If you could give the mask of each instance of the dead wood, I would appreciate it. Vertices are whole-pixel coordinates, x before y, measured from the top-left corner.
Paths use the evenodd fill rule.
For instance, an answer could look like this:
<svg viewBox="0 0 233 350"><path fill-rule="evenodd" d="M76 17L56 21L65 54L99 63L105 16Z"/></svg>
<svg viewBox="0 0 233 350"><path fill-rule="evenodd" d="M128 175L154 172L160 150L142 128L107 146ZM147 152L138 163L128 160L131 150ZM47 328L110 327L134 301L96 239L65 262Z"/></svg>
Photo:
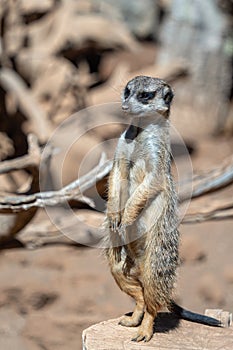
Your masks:
<svg viewBox="0 0 233 350"><path fill-rule="evenodd" d="M222 198L222 199L207 201L203 203L201 207L197 206L190 211L188 211L182 221L183 224L194 223L195 223L212 220L216 220L233 219L233 199L231 198Z"/></svg>
<svg viewBox="0 0 233 350"><path fill-rule="evenodd" d="M181 189L179 194L180 202L184 202L185 200L190 199L190 181L192 181L192 187L193 187L192 191L191 198L194 198L202 196L210 192L216 191L225 187L233 182L233 158L232 156L227 159L218 167L202 174L196 175L192 178L182 185L181 183Z"/></svg>
<svg viewBox="0 0 233 350"><path fill-rule="evenodd" d="M6 133L2 132L0 132L0 160L2 160L6 158L14 153L14 148L12 140L8 137Z"/></svg>
<svg viewBox="0 0 233 350"><path fill-rule="evenodd" d="M85 175L57 191L40 192L22 196L0 197L0 212L4 213L9 212L16 212L36 207L54 206L66 203L71 200L76 200L87 204L94 208L94 204L92 200L83 195L85 191L107 176L112 166L112 160L105 161L103 156L98 165ZM195 198L220 189L233 182L233 158L226 159L221 166L205 173L194 177L193 186L193 190L191 198ZM232 218L233 205L233 201L226 199L215 201L211 201L212 205L204 205L196 210L186 213L183 223L198 222L208 220L216 220ZM2 162L8 165L4 170L0 168L0 172L6 172L6 169L16 169L17 166L24 164L32 164L29 155L17 160ZM181 188L180 201L181 203L190 198L190 192L186 191L190 186L191 178Z"/></svg>
<svg viewBox="0 0 233 350"><path fill-rule="evenodd" d="M93 11L92 13L81 13L78 2L71 2L73 3L63 1L52 14L43 18L32 26L29 29L28 33L31 45L37 50L38 54L45 56L55 55L59 54L64 55L64 52L72 51L78 54L89 47L101 49L114 49L123 48L131 50L137 49L139 46L126 26L122 22L117 20L114 18L109 18L102 13L97 13Z"/></svg>
<svg viewBox="0 0 233 350"><path fill-rule="evenodd" d="M51 134L52 128L51 124L46 115L32 95L30 91L23 80L16 72L11 69L7 68L2 68L0 72L0 82L3 88L9 93L14 95L17 101L20 108L25 115L31 123L31 127L33 132L37 135L40 142L45 143L48 139Z"/></svg>
<svg viewBox="0 0 233 350"><path fill-rule="evenodd" d="M26 169L31 167L35 167L39 168L40 163L41 159L41 151L37 142L37 138L33 134L29 134L28 137L28 154L18 158L1 162L0 165L0 174L8 173L12 171Z"/></svg>
<svg viewBox="0 0 233 350"><path fill-rule="evenodd" d="M38 144L38 140L35 135L29 133L28 138L28 155L21 157L20 158L2 162L0 165L0 174L8 173L15 170L20 170L27 169L31 174L31 179L29 187L23 195L28 196L32 193L39 191L39 175L43 168L41 160L41 155L42 151ZM29 223L36 213L37 209L36 207L32 207L15 213L12 210L8 212L2 213L0 210L0 223L1 227L0 236L0 241L1 243L9 240L23 228ZM46 168L50 159L51 155L51 150L48 146L46 153L43 158L43 164ZM3 199L10 197L9 193L4 193L0 194ZM16 194L13 194L12 197Z"/></svg>
<svg viewBox="0 0 233 350"><path fill-rule="evenodd" d="M94 207L93 201L82 194L85 191L96 184L100 180L104 178L109 172L112 166L112 162L110 161L104 162L104 158L102 156L99 164L88 173L80 178L71 183L60 190L56 191L40 192L28 195L21 196L0 197L0 212L4 213L9 212L17 212L30 209L30 208L60 205L66 203L70 200L76 200L87 204Z"/></svg>
<svg viewBox="0 0 233 350"><path fill-rule="evenodd" d="M32 17L35 21L35 18L39 17L39 15L45 14L49 12L54 8L56 1L57 0L43 0L38 2L37 0L33 0L29 1L25 0L21 0L19 6L20 7L20 11L25 19L25 16L27 20L26 22L27 24L30 23L29 18Z"/></svg>
<svg viewBox="0 0 233 350"><path fill-rule="evenodd" d="M70 245L82 245L82 247L89 246L99 246L101 241L103 238L103 231L99 230L104 218L104 214L91 210L86 210L82 211L78 210L73 212L74 215L61 215L59 219L59 224L51 219L49 215L45 215L41 213L38 214L42 216L42 220L38 220L31 225L27 226L20 235L20 241L24 246L26 248L33 249L48 245L61 245L65 244ZM62 230L68 226L68 230Z"/></svg>

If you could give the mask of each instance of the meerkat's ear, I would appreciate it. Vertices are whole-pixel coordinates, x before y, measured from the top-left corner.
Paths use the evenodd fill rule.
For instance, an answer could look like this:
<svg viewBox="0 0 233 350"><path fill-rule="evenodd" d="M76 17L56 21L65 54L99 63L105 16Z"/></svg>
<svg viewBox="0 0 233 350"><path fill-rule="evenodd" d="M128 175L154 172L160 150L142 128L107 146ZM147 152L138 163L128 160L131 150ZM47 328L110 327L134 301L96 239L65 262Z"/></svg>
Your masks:
<svg viewBox="0 0 233 350"><path fill-rule="evenodd" d="M163 93L163 97L166 104L169 105L170 105L174 96L174 94L172 90L169 86L166 86L164 89Z"/></svg>

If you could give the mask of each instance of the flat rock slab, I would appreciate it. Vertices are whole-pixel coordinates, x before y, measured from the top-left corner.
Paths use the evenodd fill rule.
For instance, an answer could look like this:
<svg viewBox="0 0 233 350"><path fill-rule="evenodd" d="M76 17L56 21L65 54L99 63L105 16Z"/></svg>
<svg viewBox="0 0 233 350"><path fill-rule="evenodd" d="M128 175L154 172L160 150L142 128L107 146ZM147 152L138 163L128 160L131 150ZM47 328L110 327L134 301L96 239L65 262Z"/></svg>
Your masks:
<svg viewBox="0 0 233 350"><path fill-rule="evenodd" d="M187 321L179 320L169 313L160 313L155 322L154 331L155 333L150 342L146 343L142 342L138 343L132 342L131 340L137 331L137 327L133 328L129 328L118 325L120 318L106 321L100 323L92 326L83 331L83 350L136 350L141 349L176 350L233 350L233 325L228 328L211 327L189 322Z"/></svg>

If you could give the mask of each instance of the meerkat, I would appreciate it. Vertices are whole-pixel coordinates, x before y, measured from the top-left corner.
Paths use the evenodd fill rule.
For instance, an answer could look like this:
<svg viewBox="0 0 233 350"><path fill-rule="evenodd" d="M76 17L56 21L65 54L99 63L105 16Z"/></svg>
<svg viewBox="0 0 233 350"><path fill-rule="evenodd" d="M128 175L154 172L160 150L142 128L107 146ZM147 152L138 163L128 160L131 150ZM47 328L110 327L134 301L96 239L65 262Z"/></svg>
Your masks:
<svg viewBox="0 0 233 350"><path fill-rule="evenodd" d="M108 198L105 223L108 234L108 246L105 250L112 274L120 289L135 299L136 305L131 316L123 316L120 321L120 325L131 327L139 326L137 334L132 340L137 341L149 341L153 334L153 325L158 311L165 307L181 318L214 326L221 326L220 321L213 318L187 311L175 303L172 297L179 260L179 240L177 204L177 196L171 173L171 155L169 131L169 120L170 108L173 97L173 92L170 86L163 80L156 78L144 76L138 76L128 82L122 94L122 109L131 120L131 124L125 132L121 135L116 148L112 169L109 177Z"/></svg>

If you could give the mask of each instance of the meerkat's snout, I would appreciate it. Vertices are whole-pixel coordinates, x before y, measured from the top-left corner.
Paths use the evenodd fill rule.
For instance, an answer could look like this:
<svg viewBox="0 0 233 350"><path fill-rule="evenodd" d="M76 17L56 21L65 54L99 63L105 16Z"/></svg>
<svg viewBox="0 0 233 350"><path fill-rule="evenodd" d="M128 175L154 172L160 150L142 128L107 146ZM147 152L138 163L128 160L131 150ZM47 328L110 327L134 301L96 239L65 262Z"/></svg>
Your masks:
<svg viewBox="0 0 233 350"><path fill-rule="evenodd" d="M122 110L125 112L129 111L129 106L127 102L123 101L122 104Z"/></svg>

